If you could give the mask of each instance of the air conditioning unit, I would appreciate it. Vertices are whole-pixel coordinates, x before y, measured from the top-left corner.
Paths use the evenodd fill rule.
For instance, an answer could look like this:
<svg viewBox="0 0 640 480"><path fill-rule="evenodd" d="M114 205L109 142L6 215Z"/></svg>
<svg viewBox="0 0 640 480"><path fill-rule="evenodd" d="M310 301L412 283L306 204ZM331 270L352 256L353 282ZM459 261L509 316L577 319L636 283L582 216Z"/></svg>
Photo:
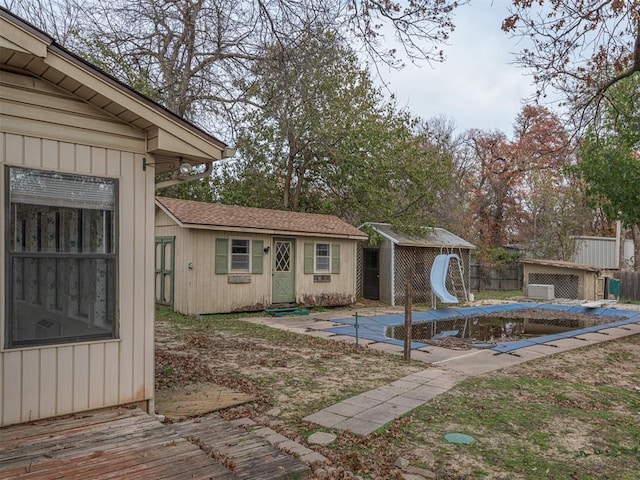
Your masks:
<svg viewBox="0 0 640 480"><path fill-rule="evenodd" d="M546 285L548 284L529 284L527 294L528 298L534 299L545 300L551 300L555 298L554 284Z"/></svg>
<svg viewBox="0 0 640 480"><path fill-rule="evenodd" d="M40 339L49 338L57 338L62 337L62 323L56 320L45 318L43 318L37 322L35 326L35 337Z"/></svg>

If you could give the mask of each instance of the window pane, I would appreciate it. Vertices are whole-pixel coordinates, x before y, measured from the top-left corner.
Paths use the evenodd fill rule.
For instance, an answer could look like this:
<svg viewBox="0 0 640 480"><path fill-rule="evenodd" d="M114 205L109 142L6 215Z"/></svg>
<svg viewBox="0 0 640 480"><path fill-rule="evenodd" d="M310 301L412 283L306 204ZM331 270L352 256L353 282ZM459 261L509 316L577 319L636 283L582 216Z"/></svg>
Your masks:
<svg viewBox="0 0 640 480"><path fill-rule="evenodd" d="M329 271L330 267L330 244L316 244L316 272L322 272Z"/></svg>
<svg viewBox="0 0 640 480"><path fill-rule="evenodd" d="M81 209L12 203L11 209L10 248L12 252L29 252L114 253L114 243L113 212L108 210Z"/></svg>
<svg viewBox="0 0 640 480"><path fill-rule="evenodd" d="M116 295L117 283L116 198L117 184L115 180L14 168L9 170L9 183L6 236L8 251L9 282L6 287L7 309L7 347L68 342L102 338L115 338L117 310Z"/></svg>
<svg viewBox="0 0 640 480"><path fill-rule="evenodd" d="M250 266L249 247L249 240L242 240L234 239L231 243L231 271L249 271Z"/></svg>
<svg viewBox="0 0 640 480"><path fill-rule="evenodd" d="M115 202L115 180L84 176L24 169L18 168L10 168L10 186L11 202L15 203L58 206L87 209L114 210Z"/></svg>
<svg viewBox="0 0 640 480"><path fill-rule="evenodd" d="M101 338L112 338L114 333L115 281L115 259L43 258L31 258L20 257L12 259L10 294L11 340L12 346L41 344L51 340L65 341L82 340L90 337Z"/></svg>

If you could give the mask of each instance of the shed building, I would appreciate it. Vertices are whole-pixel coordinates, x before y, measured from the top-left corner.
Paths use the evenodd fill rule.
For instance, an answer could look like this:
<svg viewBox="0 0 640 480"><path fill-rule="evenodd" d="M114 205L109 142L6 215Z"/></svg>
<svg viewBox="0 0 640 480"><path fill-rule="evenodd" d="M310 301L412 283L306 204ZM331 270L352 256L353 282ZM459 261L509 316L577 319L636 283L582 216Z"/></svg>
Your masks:
<svg viewBox="0 0 640 480"><path fill-rule="evenodd" d="M359 228L373 234L368 242L362 245L361 260L362 272L359 290L364 298L380 300L389 305L401 305L405 303L407 270L411 265L413 278L412 287L414 303L431 303L432 299L430 280L430 272L437 254L454 253L460 256L464 281L467 289L470 283L470 255L475 246L456 235L442 228L425 228L423 235L409 235L401 232L386 223L367 223ZM452 279L447 278L447 288L452 294L455 290ZM456 295L460 301L464 300L459 291ZM375 241L370 240L375 236Z"/></svg>
<svg viewBox="0 0 640 480"><path fill-rule="evenodd" d="M356 259L358 243L368 237L363 232L334 216L226 205L158 197L156 203L156 302L188 314L201 314L260 310L275 306L289 304L302 304L306 306L333 306L353 304L356 297Z"/></svg>
<svg viewBox="0 0 640 480"><path fill-rule="evenodd" d="M529 259L520 261L523 265L523 286L525 295L529 294L529 285L553 285L554 298L572 299L593 301L607 299L609 290L608 285L609 279L613 277L613 270L607 269L600 266L564 261L552 260Z"/></svg>

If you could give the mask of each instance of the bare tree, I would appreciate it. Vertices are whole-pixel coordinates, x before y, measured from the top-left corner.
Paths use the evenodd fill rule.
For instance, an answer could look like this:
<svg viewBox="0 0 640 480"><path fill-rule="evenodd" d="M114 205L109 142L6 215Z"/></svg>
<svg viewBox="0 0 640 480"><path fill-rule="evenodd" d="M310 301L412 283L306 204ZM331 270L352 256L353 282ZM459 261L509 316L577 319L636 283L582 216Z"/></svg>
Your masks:
<svg viewBox="0 0 640 480"><path fill-rule="evenodd" d="M609 88L617 82L640 72L640 0L513 0L509 18L504 19L502 30L530 39L533 47L524 49L518 54L517 63L531 71L539 88L538 96L546 95L551 87L562 94L577 126L581 127L599 116L602 101L606 99Z"/></svg>
<svg viewBox="0 0 640 480"><path fill-rule="evenodd" d="M54 37L59 44L66 47L70 47L74 40L75 34L82 29L81 25L84 18L86 18L87 7L87 2L83 0L41 0L35 1L13 0L5 0L1 3L9 10L15 14L31 22L37 27L42 29Z"/></svg>
<svg viewBox="0 0 640 480"><path fill-rule="evenodd" d="M393 35L411 61L440 61L444 58L440 46L453 30L452 15L455 8L469 0L411 0L407 2L356 0L23 0L4 0L10 3L10 8L55 35L58 40L75 35L74 50L115 76L145 93L175 112L214 132L220 132L222 118L226 125L236 125L243 108L252 106L247 91L255 80L251 72L252 64L267 53L265 46L295 38L315 25L331 25L336 35L349 40L352 47L361 49L376 61L399 66L398 53L385 45L383 32ZM65 23L67 18L78 18L77 26Z"/></svg>

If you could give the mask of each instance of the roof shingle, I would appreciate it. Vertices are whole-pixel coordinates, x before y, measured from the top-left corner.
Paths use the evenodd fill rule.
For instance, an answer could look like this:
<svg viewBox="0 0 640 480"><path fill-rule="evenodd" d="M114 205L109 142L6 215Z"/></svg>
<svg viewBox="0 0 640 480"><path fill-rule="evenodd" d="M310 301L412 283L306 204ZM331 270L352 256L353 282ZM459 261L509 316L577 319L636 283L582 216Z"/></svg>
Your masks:
<svg viewBox="0 0 640 480"><path fill-rule="evenodd" d="M164 197L156 197L156 203L183 226L188 227L199 226L220 227L217 229L247 229L264 230L274 233L282 234L287 233L317 234L317 235L363 239L368 238L366 234L335 216L237 206L193 201Z"/></svg>

